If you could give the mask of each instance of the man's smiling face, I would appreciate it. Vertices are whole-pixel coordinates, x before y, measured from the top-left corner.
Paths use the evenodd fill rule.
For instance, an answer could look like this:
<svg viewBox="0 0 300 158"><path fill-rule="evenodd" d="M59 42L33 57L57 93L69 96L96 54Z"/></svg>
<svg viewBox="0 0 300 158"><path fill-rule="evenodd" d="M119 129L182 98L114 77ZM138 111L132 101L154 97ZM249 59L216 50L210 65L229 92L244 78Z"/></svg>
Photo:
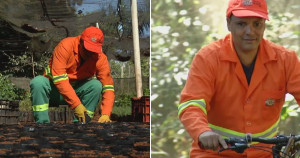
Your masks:
<svg viewBox="0 0 300 158"><path fill-rule="evenodd" d="M262 40L265 28L265 20L261 18L257 17L236 17L233 15L229 18L227 18L227 26L232 35L233 41L236 51L243 52L245 53L250 52L257 51L258 48L261 41Z"/></svg>

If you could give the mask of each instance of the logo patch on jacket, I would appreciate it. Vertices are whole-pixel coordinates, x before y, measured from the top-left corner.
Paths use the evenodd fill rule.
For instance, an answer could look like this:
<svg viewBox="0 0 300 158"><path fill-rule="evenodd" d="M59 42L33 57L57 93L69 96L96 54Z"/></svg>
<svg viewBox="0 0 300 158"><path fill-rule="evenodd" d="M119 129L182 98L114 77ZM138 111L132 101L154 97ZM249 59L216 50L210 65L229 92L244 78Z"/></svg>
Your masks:
<svg viewBox="0 0 300 158"><path fill-rule="evenodd" d="M275 99L270 98L265 101L266 106L273 106L275 103Z"/></svg>

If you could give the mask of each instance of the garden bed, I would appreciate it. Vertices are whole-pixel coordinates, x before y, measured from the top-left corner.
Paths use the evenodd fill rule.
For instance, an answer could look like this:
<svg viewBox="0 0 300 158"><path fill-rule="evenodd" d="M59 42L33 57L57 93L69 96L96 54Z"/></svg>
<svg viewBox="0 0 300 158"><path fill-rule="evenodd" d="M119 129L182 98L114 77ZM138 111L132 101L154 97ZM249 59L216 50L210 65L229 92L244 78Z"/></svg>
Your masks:
<svg viewBox="0 0 300 158"><path fill-rule="evenodd" d="M102 124L92 122L94 123L82 124L63 124L59 123L41 124L29 123L31 124L7 125L0 125L0 157L6 156L11 157L76 157L88 158L89 157L150 157L150 127L149 123L125 122L106 123Z"/></svg>

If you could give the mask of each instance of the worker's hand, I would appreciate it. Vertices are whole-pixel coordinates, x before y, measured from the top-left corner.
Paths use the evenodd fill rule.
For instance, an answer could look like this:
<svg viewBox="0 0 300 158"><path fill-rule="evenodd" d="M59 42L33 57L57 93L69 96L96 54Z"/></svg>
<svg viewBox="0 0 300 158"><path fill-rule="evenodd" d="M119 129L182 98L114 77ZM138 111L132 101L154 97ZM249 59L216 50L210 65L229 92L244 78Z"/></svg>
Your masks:
<svg viewBox="0 0 300 158"><path fill-rule="evenodd" d="M81 122L85 123L85 113L87 113L87 110L83 104L78 105L77 107L75 107L74 111L74 115L75 115L79 122Z"/></svg>
<svg viewBox="0 0 300 158"><path fill-rule="evenodd" d="M219 146L224 147L222 148L227 149L228 147L224 139L218 134L214 132L210 131L207 131L203 133L199 136L199 142L201 143L202 147L206 149L210 149L215 151L217 150Z"/></svg>
<svg viewBox="0 0 300 158"><path fill-rule="evenodd" d="M105 115L105 114L101 116L98 121L100 123L112 122L109 117L109 115Z"/></svg>

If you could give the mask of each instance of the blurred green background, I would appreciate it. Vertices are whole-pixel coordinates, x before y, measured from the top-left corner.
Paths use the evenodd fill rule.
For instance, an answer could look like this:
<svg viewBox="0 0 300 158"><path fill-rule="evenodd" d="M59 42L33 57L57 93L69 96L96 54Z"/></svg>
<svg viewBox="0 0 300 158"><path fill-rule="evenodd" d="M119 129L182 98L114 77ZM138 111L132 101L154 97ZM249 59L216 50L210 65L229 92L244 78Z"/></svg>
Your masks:
<svg viewBox="0 0 300 158"><path fill-rule="evenodd" d="M177 116L177 107L180 93L185 83L187 76L190 64L195 54L200 48L209 43L223 37L228 33L227 29L225 16L228 0L192 0L188 1L178 0L151 0L151 156L156 158L173 157L188 157L192 140L184 129ZM265 38L292 50L300 54L300 0L267 0L270 20L266 22ZM300 134L299 115L300 109L291 95L287 95L285 104L282 111L280 126L280 134Z"/></svg>

